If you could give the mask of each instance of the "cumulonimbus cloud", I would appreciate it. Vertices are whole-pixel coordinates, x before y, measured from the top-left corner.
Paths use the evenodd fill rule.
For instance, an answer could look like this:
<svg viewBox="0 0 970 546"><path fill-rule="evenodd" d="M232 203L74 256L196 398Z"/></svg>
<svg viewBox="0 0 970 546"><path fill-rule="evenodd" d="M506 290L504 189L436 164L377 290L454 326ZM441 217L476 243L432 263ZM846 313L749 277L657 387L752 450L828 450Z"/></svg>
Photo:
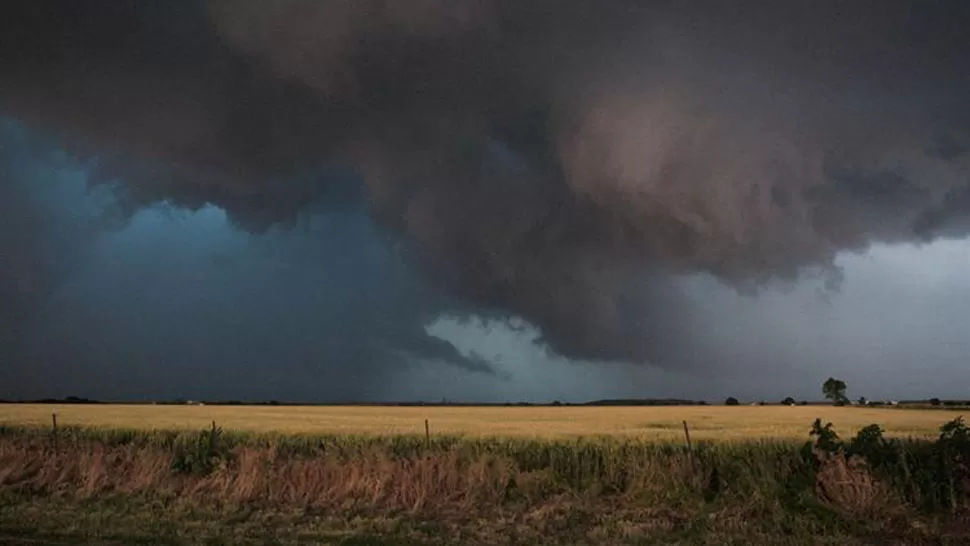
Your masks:
<svg viewBox="0 0 970 546"><path fill-rule="evenodd" d="M674 363L689 334L670 276L705 272L740 287L797 275L804 267L830 265L836 253L878 243L965 236L970 224L970 72L965 68L970 49L970 7L964 2L883 1L787 3L773 2L658 2L578 0L279 0L183 0L168 2L38 0L2 7L0 112L61 133L82 153L98 154L124 184L118 195L134 208L163 200L192 207L214 202L251 230L289 219L328 194L328 180L295 177L320 164L346 164L363 175L372 214L381 225L404 235L423 269L460 298L487 313L520 315L539 327L552 348L568 356L607 360L645 360Z"/></svg>

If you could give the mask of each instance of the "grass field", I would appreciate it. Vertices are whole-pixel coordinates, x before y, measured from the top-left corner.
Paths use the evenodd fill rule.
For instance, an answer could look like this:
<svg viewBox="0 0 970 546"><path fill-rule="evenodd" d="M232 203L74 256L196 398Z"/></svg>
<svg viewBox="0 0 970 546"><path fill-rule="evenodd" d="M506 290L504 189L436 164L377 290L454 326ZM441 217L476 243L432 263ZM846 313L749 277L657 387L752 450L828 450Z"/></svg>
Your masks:
<svg viewBox="0 0 970 546"><path fill-rule="evenodd" d="M52 412L57 412L58 423L67 426L143 429L204 429L214 421L225 430L293 434L358 434L373 435L424 434L424 419L429 420L432 434L476 436L559 438L596 435L611 435L661 441L683 439L683 421L688 421L692 438L708 440L806 439L810 423L817 418L833 423L842 434L849 435L872 423L879 423L890 437L929 437L937 435L940 425L956 416L938 411L819 406L785 406L563 407L295 407L245 406L87 405L0 405L0 424L50 426Z"/></svg>
<svg viewBox="0 0 970 546"><path fill-rule="evenodd" d="M157 544L186 545L245 544L330 544L342 546L469 545L599 546L660 544L869 546L875 544L970 545L970 428L955 419L957 412L825 407L295 407L65 405L0 405L0 544ZM812 445L808 434L816 417L834 424L841 438ZM684 445L682 423L691 423L693 448ZM875 427L855 433L875 422L897 439L883 438ZM51 431L51 411L58 411L58 434ZM434 434L429 443L423 436L426 417Z"/></svg>

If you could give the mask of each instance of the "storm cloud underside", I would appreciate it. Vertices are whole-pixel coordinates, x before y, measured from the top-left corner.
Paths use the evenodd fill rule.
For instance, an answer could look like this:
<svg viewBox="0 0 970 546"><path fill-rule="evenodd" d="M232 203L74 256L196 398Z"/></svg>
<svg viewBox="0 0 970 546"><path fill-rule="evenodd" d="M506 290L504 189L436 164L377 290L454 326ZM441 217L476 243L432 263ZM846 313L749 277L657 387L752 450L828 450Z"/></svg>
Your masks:
<svg viewBox="0 0 970 546"><path fill-rule="evenodd" d="M420 341L422 327L440 313L498 318L519 316L540 329L542 344L571 359L647 362L673 368L707 365L717 359L692 347L698 325L677 278L704 273L743 291L813 270L831 272L839 252L864 250L874 243L902 243L966 237L970 225L970 35L970 5L960 1L750 2L731 3L556 0L275 1L233 0L153 2L40 0L3 6L0 16L0 113L52 135L80 160L94 159L91 183L109 188L127 214L160 203L196 210L210 204L226 211L234 224L255 233L296 224L304 212L341 213L365 203L366 213L430 282L448 295L399 320L415 327L395 345L420 356L441 356L488 371L478 359L465 362L450 348ZM33 253L41 229L4 211L5 247ZM21 307L32 308L42 299L7 277L0 278ZM356 198L346 177L326 169L347 169L361 175L365 192ZM0 191L11 204L18 190L7 170ZM24 329L17 303L4 319ZM36 260L13 254L18 264Z"/></svg>

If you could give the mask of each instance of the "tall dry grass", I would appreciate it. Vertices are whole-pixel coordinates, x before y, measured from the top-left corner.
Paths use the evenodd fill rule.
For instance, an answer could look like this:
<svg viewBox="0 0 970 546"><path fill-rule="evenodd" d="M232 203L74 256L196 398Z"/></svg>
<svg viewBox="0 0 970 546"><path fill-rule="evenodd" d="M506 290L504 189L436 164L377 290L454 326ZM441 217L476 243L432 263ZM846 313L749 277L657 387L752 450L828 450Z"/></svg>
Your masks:
<svg viewBox="0 0 970 546"><path fill-rule="evenodd" d="M845 443L830 428L815 424L816 442L696 443L690 452L682 445L610 438L545 440L437 437L295 436L225 433L217 428L197 432L175 431L150 432L73 428L59 429L56 447L49 429L0 426L0 493L22 498L57 497L90 501L115 497L207 506L247 506L257 509L298 509L346 517L405 517L425 521L443 521L455 526L489 524L506 531L522 526L555 534L577 528L604 534L603 543L643 533L684 533L695 528L719 537L782 534L793 537L816 537L828 534L893 529L920 513L958 512L966 508L970 494L970 432L961 424L946 430L936 442L890 440L871 427Z"/></svg>
<svg viewBox="0 0 970 546"><path fill-rule="evenodd" d="M463 446L396 456L385 444L359 445L354 453L309 455L306 451L278 444L260 446L236 445L220 452L209 469L177 468L185 453L178 448L146 443L111 444L95 441L61 442L58 452L42 436L0 437L0 486L35 495L71 494L84 499L116 494L139 495L225 503L250 503L366 513L400 513L451 516L515 504L532 504L566 495L601 495L605 490L618 496L664 496L695 483L696 468L687 453L670 452L665 458L644 458L640 464L628 465L621 450L610 457L601 456L585 469L550 450L515 458L486 449Z"/></svg>

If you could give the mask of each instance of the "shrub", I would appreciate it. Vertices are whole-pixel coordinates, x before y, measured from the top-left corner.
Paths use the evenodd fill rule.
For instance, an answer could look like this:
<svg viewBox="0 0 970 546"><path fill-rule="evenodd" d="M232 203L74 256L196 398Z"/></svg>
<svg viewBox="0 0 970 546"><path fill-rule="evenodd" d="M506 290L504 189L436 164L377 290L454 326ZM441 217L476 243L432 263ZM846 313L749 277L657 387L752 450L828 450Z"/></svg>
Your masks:
<svg viewBox="0 0 970 546"><path fill-rule="evenodd" d="M740 405L739 400L733 397L728 397L725 401L725 405L730 406L736 406Z"/></svg>
<svg viewBox="0 0 970 546"><path fill-rule="evenodd" d="M179 473L202 475L207 475L226 463L230 457L229 445L221 440L223 434L222 429L213 422L211 430L199 432L195 442L187 446L181 446L177 450L171 464L172 470Z"/></svg>
<svg viewBox="0 0 970 546"><path fill-rule="evenodd" d="M810 436L815 438L814 445L818 448L829 453L834 453L842 450L842 443L834 429L832 422L828 423L823 426L821 419L817 418L812 425Z"/></svg>

